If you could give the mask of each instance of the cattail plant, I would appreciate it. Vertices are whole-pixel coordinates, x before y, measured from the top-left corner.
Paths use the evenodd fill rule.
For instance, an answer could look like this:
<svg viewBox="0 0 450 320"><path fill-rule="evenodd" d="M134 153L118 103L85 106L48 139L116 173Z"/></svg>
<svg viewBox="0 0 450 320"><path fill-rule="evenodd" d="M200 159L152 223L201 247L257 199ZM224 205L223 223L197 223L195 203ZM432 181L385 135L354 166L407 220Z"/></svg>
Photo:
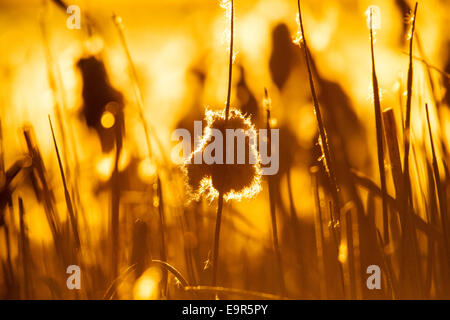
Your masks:
<svg viewBox="0 0 450 320"><path fill-rule="evenodd" d="M196 164L195 159L198 155L202 158L204 152L211 144L212 130L218 130L225 136L226 129L241 129L256 136L256 131L249 118L244 117L238 109L230 108L227 117L226 110L222 111L214 112L210 110L206 111L206 119L207 125L201 142L199 146L190 156L184 165L184 170L186 174L188 190L193 197L198 199L202 194L210 200L218 199L214 247L213 268L213 286L216 282L217 263L218 255L221 218L223 205L223 200L231 200L252 199L261 189L261 173L259 153L254 145L249 145L246 141L246 158L249 162L242 164L234 164L216 163L210 164L204 163ZM225 149L223 153L223 158L227 159L227 152ZM255 163L251 164L249 159L255 159Z"/></svg>
<svg viewBox="0 0 450 320"><path fill-rule="evenodd" d="M404 128L404 159L403 163L404 169L403 171L405 184L403 185L407 190L407 196L410 196L409 162L409 154L411 142L410 143L411 135L410 131L411 113L412 90L413 82L413 45L414 33L416 18L417 9L418 3L416 3L413 15L411 17L411 29L408 35L409 39L409 62L407 82L407 91L406 112Z"/></svg>
<svg viewBox="0 0 450 320"><path fill-rule="evenodd" d="M418 250L418 246L415 228L411 218L414 215L412 205L412 197L411 182L409 168L409 157L411 142L411 110L412 98L413 76L413 42L418 2L415 5L414 11L410 18L411 28L408 34L409 42L409 61L407 81L407 94L406 109L403 140L404 144L403 175L403 184L405 195L403 206L405 214L404 230L405 238L403 241L403 251L409 250L407 248L411 247L411 254L407 254L406 258L409 259L409 263L403 261L409 265L413 265L410 277L416 281L414 281L416 288L419 292L422 292L421 287L422 285L420 277L420 260Z"/></svg>
<svg viewBox="0 0 450 320"><path fill-rule="evenodd" d="M255 159L254 165L249 161L243 164L231 163L214 163L210 164L205 162L197 163L196 159L203 159L203 155L212 147L211 141L214 130L220 131L224 136L227 129L236 130L242 129L244 132L256 137L256 130L249 118L244 116L238 109L231 108L227 120L225 111L217 111L207 110L205 118L207 124L201 141L197 149L189 156L184 165L184 170L186 174L188 191L193 198L197 199L203 195L210 200L220 199L221 195L226 200L233 200L250 199L260 191L261 173L259 154L254 144L246 143L246 159ZM227 159L227 151L224 147L223 159ZM233 153L236 158L236 150Z"/></svg>
<svg viewBox="0 0 450 320"><path fill-rule="evenodd" d="M22 198L19 197L18 201L19 207L20 231L20 238L19 245L21 258L23 275L23 279L25 287L24 294L25 299L31 299L31 262L32 264L31 257L30 246L28 234L27 227L24 220L25 211Z"/></svg>
<svg viewBox="0 0 450 320"><path fill-rule="evenodd" d="M449 241L448 228L447 203L447 199L445 195L445 190L442 185L440 175L434 143L431 128L429 113L428 104L425 105L427 122L428 132L432 154L432 166L438 199L442 231L445 251L447 263L447 267L450 268L450 258Z"/></svg>
<svg viewBox="0 0 450 320"><path fill-rule="evenodd" d="M382 114L379 91L378 80L376 73L374 49L374 11L371 6L369 9L370 40L372 75L372 81L373 95L375 115L376 131L377 143L378 163L382 194L382 205L384 240L387 244L389 241L389 230L388 211L386 195L386 178L384 164L383 134Z"/></svg>
<svg viewBox="0 0 450 320"><path fill-rule="evenodd" d="M229 60L227 95L225 110L221 112L206 111L206 118L207 126L200 144L187 160L184 166L184 170L187 177L188 186L194 196L198 196L205 193L208 199L218 199L215 233L214 238L212 282L212 286L216 286L219 254L219 245L223 205L224 200L250 198L260 191L260 184L261 176L259 155L254 144L249 145L246 141L246 158L249 162L244 164L228 164L219 163L207 164L203 163L199 164L194 163L199 154L201 160L203 153L209 146L213 130L218 130L224 136L227 129L241 129L251 134L256 138L256 131L249 118L245 117L238 109L230 108L233 62L234 56L233 51L234 25L234 1L222 1L221 6L226 9L226 15L230 20L230 37ZM223 159L227 159L227 148L224 148ZM250 159L255 159L255 164L251 163Z"/></svg>

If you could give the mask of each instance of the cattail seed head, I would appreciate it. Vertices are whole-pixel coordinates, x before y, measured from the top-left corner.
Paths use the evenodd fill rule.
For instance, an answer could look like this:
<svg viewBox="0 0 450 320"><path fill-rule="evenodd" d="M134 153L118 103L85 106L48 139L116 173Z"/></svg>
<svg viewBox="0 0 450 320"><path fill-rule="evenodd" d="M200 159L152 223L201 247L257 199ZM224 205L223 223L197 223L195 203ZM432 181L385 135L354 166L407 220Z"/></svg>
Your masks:
<svg viewBox="0 0 450 320"><path fill-rule="evenodd" d="M261 164L260 157L255 144L246 139L245 144L245 163L239 164L235 161L230 164L225 161L227 157L227 145L233 143L235 157L237 153L237 144L233 141L226 141L226 129L236 130L241 129L246 133L254 135L256 143L256 129L248 117L245 117L238 109L230 108L228 118L226 121L225 111L215 111L207 110L205 119L207 123L201 142L197 149L192 153L183 166L186 175L188 188L193 198L197 199L202 195L211 200L215 199L222 191L225 200L251 198L257 194L261 189ZM217 163L207 164L203 161L199 164L193 163L196 156L199 152L202 157L205 150L212 142L212 130L220 130L224 139L222 147L223 149L223 163ZM250 159L255 159L255 164L251 163Z"/></svg>

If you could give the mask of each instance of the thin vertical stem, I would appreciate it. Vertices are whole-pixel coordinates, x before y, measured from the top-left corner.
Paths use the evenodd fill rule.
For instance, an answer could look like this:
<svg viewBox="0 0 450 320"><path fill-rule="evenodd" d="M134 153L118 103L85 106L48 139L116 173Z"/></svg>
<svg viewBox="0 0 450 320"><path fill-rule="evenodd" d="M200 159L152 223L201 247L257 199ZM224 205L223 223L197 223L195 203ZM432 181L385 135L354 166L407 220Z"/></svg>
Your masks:
<svg viewBox="0 0 450 320"><path fill-rule="evenodd" d="M403 183L401 162L400 153L398 145L398 139L396 127L395 120L394 112L392 108L388 108L382 112L385 136L387 144L387 149L389 154L391 170L395 188L396 192L396 197L398 203L402 197L402 189L403 191L402 183Z"/></svg>
<svg viewBox="0 0 450 320"><path fill-rule="evenodd" d="M159 204L158 202L159 219L160 225L161 247L161 261L167 261L167 250L165 237L166 233L165 215L164 210L164 201L161 181L158 175L157 180L157 193ZM163 293L167 296L168 287L167 285L168 275L167 270L163 270L163 280L162 278L163 286Z"/></svg>
<svg viewBox="0 0 450 320"><path fill-rule="evenodd" d="M409 64L407 82L407 91L406 114L405 120L404 139L404 159L403 163L404 169L404 186L407 190L410 188L409 169L409 162L410 140L411 135L410 132L411 104L412 96L413 70L413 53L412 55L413 47L413 41L415 25L418 2L415 6L411 32L410 38L409 55ZM409 194L409 191L406 192Z"/></svg>
<svg viewBox="0 0 450 320"><path fill-rule="evenodd" d="M18 201L19 205L19 211L20 233L20 250L22 258L22 265L23 277L25 288L25 299L31 299L31 292L30 265L31 261L30 260L29 250L30 250L29 246L29 242L27 230L24 219L25 213L23 202L22 198L19 197Z"/></svg>
<svg viewBox="0 0 450 320"><path fill-rule="evenodd" d="M78 229L78 225L72 202L68 188L65 174L57 143L54 131L51 120L50 115L48 117L53 140L59 166L64 189L65 195L66 204L69 215L69 217L74 235L75 245L76 245L76 249L80 249L80 239Z"/></svg>
<svg viewBox="0 0 450 320"><path fill-rule="evenodd" d="M327 133L323 121L317 96L313 80L309 56L309 51L303 28L302 16L301 13L300 0L298 0L298 6L299 22L300 26L303 45L303 49L305 57L308 72L310 88L313 99L314 105L314 109L318 125L320 137L319 141L322 151L324 158L324 166L329 178L331 184L332 190L331 189L333 200L334 215L333 219L339 219L340 211L339 189L337 184L335 172L330 153L328 142Z"/></svg>
<svg viewBox="0 0 450 320"><path fill-rule="evenodd" d="M214 240L214 246L213 263L213 267L212 286L215 286L217 282L218 259L219 257L219 248L220 232L221 222L223 203L223 192L220 192L219 194L217 212L215 231Z"/></svg>
<svg viewBox="0 0 450 320"><path fill-rule="evenodd" d="M442 187L435 149L434 143L433 141L430 120L429 115L428 104L426 104L426 114L428 127L428 131L430 142L432 154L432 164L437 193L438 195L440 211L440 215L444 240L444 247L446 252L447 258L447 267L450 267L450 252L449 247L447 211L447 206L445 194Z"/></svg>
<svg viewBox="0 0 450 320"><path fill-rule="evenodd" d="M404 250L410 247L411 253L415 256L411 257L407 257L412 259L413 268L411 277L416 279L417 288L420 292L422 294L419 264L420 264L416 234L415 228L412 219L413 212L412 203L412 197L411 184L409 170L409 157L411 142L411 133L410 129L412 93L413 75L413 42L416 18L418 4L416 1L414 12L412 19L412 25L410 33L409 54L409 63L407 81L407 96L404 135L404 150L403 173L403 178L404 182L403 184L405 195L404 204L403 204L405 212L407 216L405 220L408 225L406 232L406 237L403 241L403 248Z"/></svg>
<svg viewBox="0 0 450 320"><path fill-rule="evenodd" d="M383 224L384 240L385 244L389 243L389 228L388 215L386 185L386 178L384 164L383 134L383 128L381 112L381 106L380 102L378 81L376 73L374 52L373 23L372 25L373 18L373 11L371 7L370 12L370 41L372 69L372 77L373 95L375 112L376 132L377 143L378 163L382 194L382 202Z"/></svg>
<svg viewBox="0 0 450 320"><path fill-rule="evenodd" d="M230 105L231 96L232 76L233 54L233 49L234 27L234 2L235 1L231 0L231 6L230 29L231 27L230 34L229 63L228 82L227 97L225 113L226 120L228 120L228 117Z"/></svg>

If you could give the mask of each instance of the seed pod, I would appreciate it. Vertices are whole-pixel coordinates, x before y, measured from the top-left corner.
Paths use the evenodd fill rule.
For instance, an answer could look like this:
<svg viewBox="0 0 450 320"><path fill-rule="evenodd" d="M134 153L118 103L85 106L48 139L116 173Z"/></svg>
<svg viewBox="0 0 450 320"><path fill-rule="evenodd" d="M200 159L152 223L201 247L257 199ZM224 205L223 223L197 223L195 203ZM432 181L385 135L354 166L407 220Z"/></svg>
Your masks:
<svg viewBox="0 0 450 320"><path fill-rule="evenodd" d="M193 197L197 199L203 194L208 198L212 200L218 196L219 192L223 192L225 200L235 199L239 200L243 198L251 198L261 190L261 163L256 144L257 139L255 127L251 122L249 118L244 117L241 112L231 107L228 119L225 118L225 111L221 111L215 112L207 109L205 119L207 124L200 144L187 160L184 165L184 169L187 179L188 189ZM238 163L237 159L243 155L238 155L238 143L235 138L227 140L227 129L237 130L241 129L245 136L245 159L244 163ZM213 133L214 130L218 130L222 134L223 142L222 144L216 142L216 147L214 150L214 162L210 164L204 162L204 158L214 142ZM231 152L230 145L233 149L233 154L231 157ZM233 159L233 161L227 161L227 158ZM216 149L221 147L221 151ZM241 148L239 152L243 152ZM200 164L198 159L201 159Z"/></svg>

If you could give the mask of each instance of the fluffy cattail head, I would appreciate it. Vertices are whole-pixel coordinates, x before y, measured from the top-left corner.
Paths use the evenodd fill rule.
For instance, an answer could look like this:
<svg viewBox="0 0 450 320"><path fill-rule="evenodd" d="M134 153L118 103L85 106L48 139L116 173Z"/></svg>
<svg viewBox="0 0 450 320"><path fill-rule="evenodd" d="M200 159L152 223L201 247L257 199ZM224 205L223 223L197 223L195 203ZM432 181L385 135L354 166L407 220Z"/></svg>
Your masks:
<svg viewBox="0 0 450 320"><path fill-rule="evenodd" d="M221 191L224 195L225 200L235 199L239 200L243 198L251 198L261 190L261 178L260 157L256 147L256 131L249 118L245 117L238 109L230 108L227 121L225 111L216 111L206 110L206 120L207 124L200 144L197 148L190 156L184 165L184 169L187 179L188 188L194 198L199 198L202 194L212 200L218 196ZM245 163L239 164L237 160L238 149L236 140L227 141L226 129L241 129L244 133L254 137L254 144L251 139L245 139ZM217 130L221 132L223 139L223 144L217 143L218 147L222 149L222 164L217 161L211 164L205 163L203 156L214 143L213 130ZM231 153L227 146L231 145L234 149L234 159L233 163L227 163L227 152ZM196 157L202 159L201 163L196 163Z"/></svg>

